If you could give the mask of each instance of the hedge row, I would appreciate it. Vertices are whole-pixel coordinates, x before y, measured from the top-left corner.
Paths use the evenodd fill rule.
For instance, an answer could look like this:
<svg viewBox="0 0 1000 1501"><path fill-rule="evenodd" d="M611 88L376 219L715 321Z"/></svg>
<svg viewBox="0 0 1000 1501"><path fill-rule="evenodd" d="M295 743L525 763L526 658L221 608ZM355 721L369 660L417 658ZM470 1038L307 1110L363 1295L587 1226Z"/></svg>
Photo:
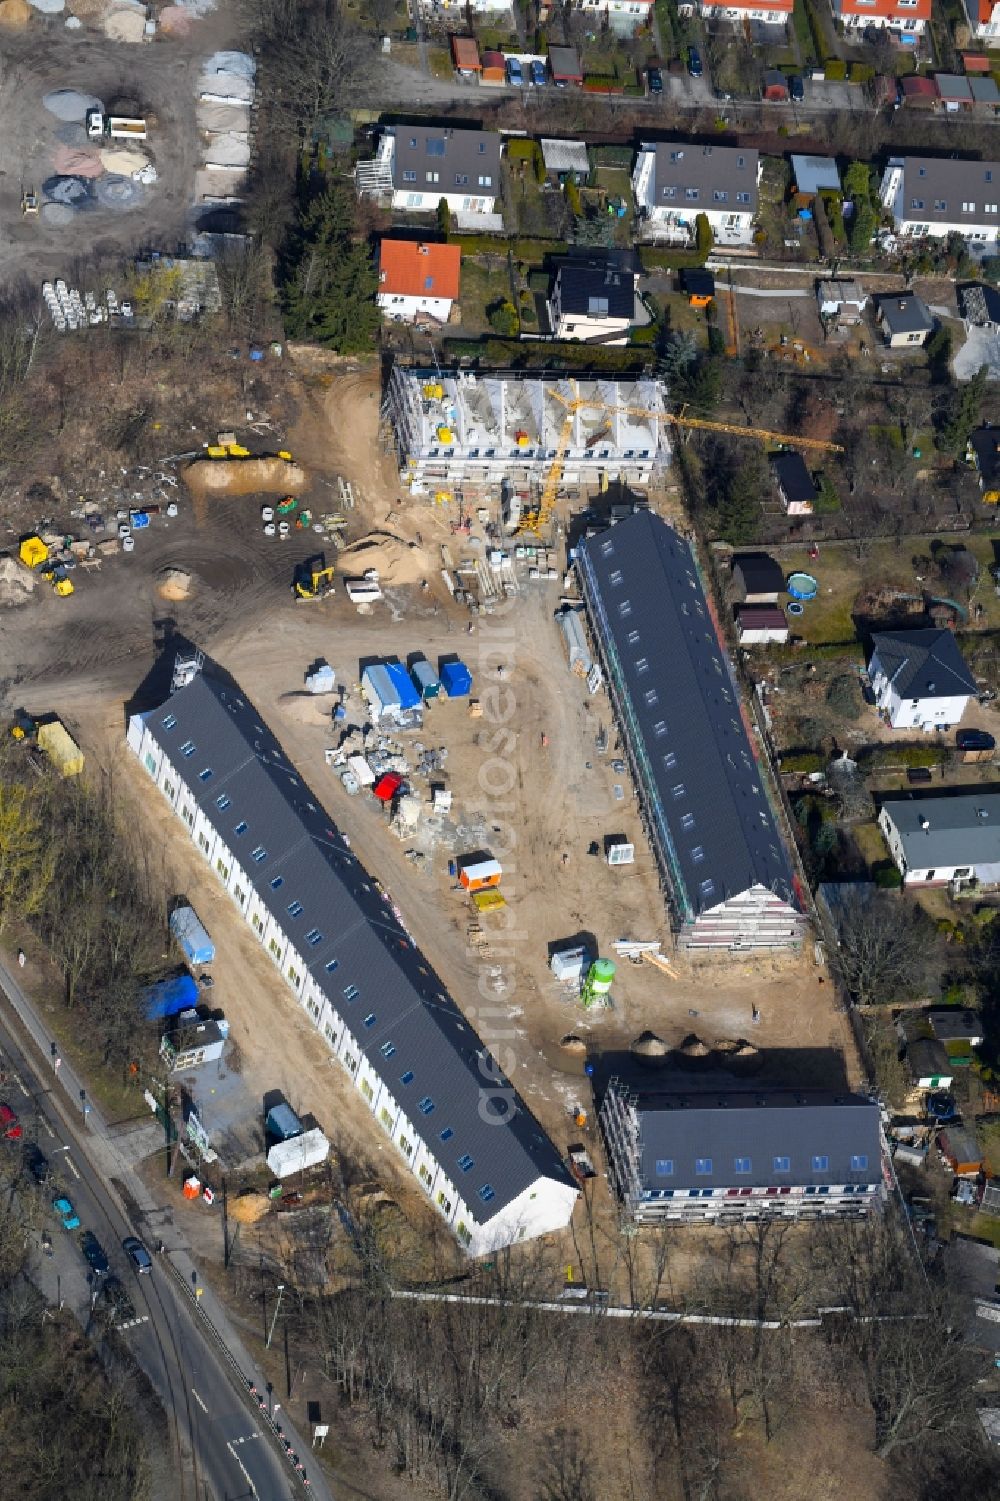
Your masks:
<svg viewBox="0 0 1000 1501"><path fill-rule="evenodd" d="M623 374L640 372L649 361L648 350L600 347L575 343L561 343L546 341L519 341L490 337L479 341L471 340L445 339L441 345L443 362L471 359L481 362L484 368L546 369L561 368L583 371L604 371Z"/></svg>
<svg viewBox="0 0 1000 1501"><path fill-rule="evenodd" d="M509 250L516 259L527 262L538 261L549 255L567 254L569 244L561 240L548 240L528 238L517 238L509 240L500 235L472 234L449 234L447 243L459 246L465 255L507 255Z"/></svg>
<svg viewBox="0 0 1000 1501"><path fill-rule="evenodd" d="M869 747L861 752L859 758L867 769L931 768L945 764L950 757L947 747L932 745L904 745L886 744Z"/></svg>
<svg viewBox="0 0 1000 1501"><path fill-rule="evenodd" d="M686 250L673 250L642 246L639 250L640 262L644 271L689 269L702 267L708 257L694 249Z"/></svg>
<svg viewBox="0 0 1000 1501"><path fill-rule="evenodd" d="M782 754L780 758L780 768L781 772L811 773L824 771L827 763L826 758L817 752L794 752L787 754Z"/></svg>
<svg viewBox="0 0 1000 1501"><path fill-rule="evenodd" d="M782 645L773 645L765 648L769 659L778 662L825 661L840 661L861 663L865 661L864 645L859 641L831 642L816 644L808 643L804 646ZM790 621L790 628L794 631L796 625Z"/></svg>

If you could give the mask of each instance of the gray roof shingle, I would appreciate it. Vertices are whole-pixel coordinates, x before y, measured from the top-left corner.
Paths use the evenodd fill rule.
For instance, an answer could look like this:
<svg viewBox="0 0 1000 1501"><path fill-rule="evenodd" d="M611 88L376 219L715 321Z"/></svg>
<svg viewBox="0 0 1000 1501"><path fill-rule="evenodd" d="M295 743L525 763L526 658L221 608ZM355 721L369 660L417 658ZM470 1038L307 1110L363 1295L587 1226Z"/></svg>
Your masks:
<svg viewBox="0 0 1000 1501"><path fill-rule="evenodd" d="M976 694L976 684L951 631L944 629L927 628L894 632L873 633L870 668L877 665L892 683L901 698L918 700L930 697L951 697Z"/></svg>
<svg viewBox="0 0 1000 1501"><path fill-rule="evenodd" d="M898 830L908 868L914 870L990 865L1000 864L1000 794L975 791L951 796L891 799L884 799L881 806Z"/></svg>
<svg viewBox="0 0 1000 1501"><path fill-rule="evenodd" d="M442 194L477 190L480 176L491 177L491 190L499 191L499 172L503 140L496 132L463 129L437 125L396 125L389 128L395 139L392 167L393 186L398 190L410 186L422 192L427 186L427 172L437 173L439 180L433 184ZM407 179L404 175L407 171L416 173L415 179Z"/></svg>
<svg viewBox="0 0 1000 1501"><path fill-rule="evenodd" d="M908 156L903 159L902 191L899 203L901 219L929 223L965 225L1000 223L1000 163L994 162Z"/></svg>
<svg viewBox="0 0 1000 1501"><path fill-rule="evenodd" d="M688 142L656 143L653 200L654 205L701 210L730 210L756 213L758 206L758 177L759 153L756 149L693 145Z"/></svg>

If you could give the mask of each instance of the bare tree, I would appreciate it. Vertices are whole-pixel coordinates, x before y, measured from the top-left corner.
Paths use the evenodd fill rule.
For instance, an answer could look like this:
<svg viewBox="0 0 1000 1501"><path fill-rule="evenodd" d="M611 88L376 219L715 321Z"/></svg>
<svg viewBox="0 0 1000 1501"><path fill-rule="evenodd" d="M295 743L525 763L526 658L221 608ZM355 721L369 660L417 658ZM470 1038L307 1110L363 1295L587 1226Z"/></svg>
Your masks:
<svg viewBox="0 0 1000 1501"><path fill-rule="evenodd" d="M835 963L846 989L857 1003L863 1005L887 1002L919 992L926 981L933 964L935 945L931 928L923 914L903 897L887 892L849 894L839 906L837 914L839 943L835 955Z"/></svg>

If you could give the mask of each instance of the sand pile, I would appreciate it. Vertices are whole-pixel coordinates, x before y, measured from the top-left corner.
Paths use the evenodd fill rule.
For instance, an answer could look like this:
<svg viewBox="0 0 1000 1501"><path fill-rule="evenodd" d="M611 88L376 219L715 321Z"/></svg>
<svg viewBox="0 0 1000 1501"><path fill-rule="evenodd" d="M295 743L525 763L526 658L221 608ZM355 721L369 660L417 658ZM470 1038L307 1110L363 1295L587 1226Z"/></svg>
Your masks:
<svg viewBox="0 0 1000 1501"><path fill-rule="evenodd" d="M72 222L75 217L75 210L69 205L56 202L45 202L40 209L40 217L47 224L57 226L64 226Z"/></svg>
<svg viewBox="0 0 1000 1501"><path fill-rule="evenodd" d="M180 7L171 6L161 11L159 17L159 28L165 35L177 37L186 37L191 33L193 19L189 12Z"/></svg>
<svg viewBox="0 0 1000 1501"><path fill-rule="evenodd" d="M31 11L26 0L0 0L0 27L11 29L23 29L29 22Z"/></svg>
<svg viewBox="0 0 1000 1501"><path fill-rule="evenodd" d="M200 102L196 110L197 125L203 130L214 133L233 132L246 136L249 131L249 106L244 104L216 104Z"/></svg>
<svg viewBox="0 0 1000 1501"><path fill-rule="evenodd" d="M101 175L103 168L100 158L96 152L59 144L53 155L53 167L57 175L85 178L95 178Z"/></svg>
<svg viewBox="0 0 1000 1501"><path fill-rule="evenodd" d="M658 1035L647 1029L631 1043L631 1050L635 1055L648 1058L663 1058L668 1051L667 1045Z"/></svg>
<svg viewBox="0 0 1000 1501"><path fill-rule="evenodd" d="M93 109L103 110L102 102L98 98L70 89L63 89L48 93L43 98L43 106L58 119L83 125L87 111Z"/></svg>
<svg viewBox="0 0 1000 1501"><path fill-rule="evenodd" d="M9 607L25 604L31 596L37 584L37 578L14 558L4 555L0 560L0 606Z"/></svg>
<svg viewBox="0 0 1000 1501"><path fill-rule="evenodd" d="M240 1224L253 1224L266 1217L270 1208L270 1202L266 1194L258 1192L248 1192L228 1201L227 1208L228 1217Z"/></svg>
<svg viewBox="0 0 1000 1501"><path fill-rule="evenodd" d="M254 95L254 86L252 81L236 73L227 72L223 73L205 73L199 79L197 85L198 96L203 98L207 96L223 102L229 101L250 103Z"/></svg>
<svg viewBox="0 0 1000 1501"><path fill-rule="evenodd" d="M279 706L288 716L297 722L308 725L330 727L330 711L328 698L324 709L322 700L316 695L306 692L291 692L280 696Z"/></svg>
<svg viewBox="0 0 1000 1501"><path fill-rule="evenodd" d="M146 196L142 187L129 177L110 174L106 174L96 180L96 196L102 207L123 210L127 210L138 206Z"/></svg>
<svg viewBox="0 0 1000 1501"><path fill-rule="evenodd" d="M389 533L373 532L343 550L338 558L338 573L348 577L360 577L372 569L377 571L381 585L395 586L420 583L429 573L432 566L431 559L423 549Z"/></svg>
<svg viewBox="0 0 1000 1501"><path fill-rule="evenodd" d="M109 39L127 43L139 43L144 40L145 28L145 8L131 7L114 9L104 20L103 29L105 34Z"/></svg>
<svg viewBox="0 0 1000 1501"><path fill-rule="evenodd" d="M306 473L298 464L275 457L244 459L195 460L184 472L185 482L194 494L204 495L298 494L306 483Z"/></svg>
<svg viewBox="0 0 1000 1501"><path fill-rule="evenodd" d="M61 13L65 8L65 0L28 0L28 3L37 11L47 14L54 14Z"/></svg>
<svg viewBox="0 0 1000 1501"><path fill-rule="evenodd" d="M205 74L222 73L231 73L249 79L254 79L256 71L256 63L250 54L237 51L222 50L209 57L204 65Z"/></svg>
<svg viewBox="0 0 1000 1501"><path fill-rule="evenodd" d="M581 1054L587 1052L587 1046L584 1040L580 1036L571 1033L564 1036L560 1042L560 1047L565 1051L577 1054Z"/></svg>
<svg viewBox="0 0 1000 1501"><path fill-rule="evenodd" d="M192 591L192 577L185 569L173 567L164 569L159 575L157 585L157 592L161 598L174 602L182 601L188 599Z"/></svg>
<svg viewBox="0 0 1000 1501"><path fill-rule="evenodd" d="M148 165L149 158L139 151L119 148L100 150L100 161L104 170L115 175L127 178L131 178L135 172Z"/></svg>
<svg viewBox="0 0 1000 1501"><path fill-rule="evenodd" d="M206 147L206 161L211 164L228 167L246 167L250 160L250 148L248 136L232 132L214 134Z"/></svg>

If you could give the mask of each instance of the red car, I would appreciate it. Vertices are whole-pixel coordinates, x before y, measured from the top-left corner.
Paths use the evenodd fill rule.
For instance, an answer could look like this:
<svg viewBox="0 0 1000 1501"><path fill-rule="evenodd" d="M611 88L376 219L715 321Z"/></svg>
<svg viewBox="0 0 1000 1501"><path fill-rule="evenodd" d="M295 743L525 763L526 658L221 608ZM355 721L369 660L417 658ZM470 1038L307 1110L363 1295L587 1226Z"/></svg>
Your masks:
<svg viewBox="0 0 1000 1501"><path fill-rule="evenodd" d="M15 1113L11 1107L5 1103L0 1103L0 1132L6 1139L15 1140L20 1139L22 1135L22 1129Z"/></svg>

